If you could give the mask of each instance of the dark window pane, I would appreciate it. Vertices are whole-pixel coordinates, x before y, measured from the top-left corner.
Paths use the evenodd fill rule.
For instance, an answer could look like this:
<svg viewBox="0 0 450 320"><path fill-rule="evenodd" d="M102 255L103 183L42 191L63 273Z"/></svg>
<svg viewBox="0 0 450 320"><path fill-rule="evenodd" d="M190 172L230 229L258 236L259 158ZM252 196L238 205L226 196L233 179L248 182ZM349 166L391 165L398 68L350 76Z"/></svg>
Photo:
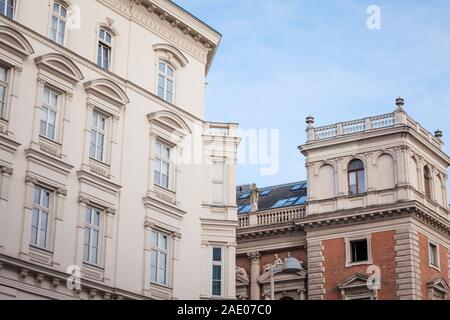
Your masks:
<svg viewBox="0 0 450 320"><path fill-rule="evenodd" d="M222 249L220 248L213 248L213 261L221 261L222 259Z"/></svg>
<svg viewBox="0 0 450 320"><path fill-rule="evenodd" d="M364 240L358 240L352 241L350 242L351 250L351 261L354 262L360 262L367 261L368 259L368 250L367 239L362 239Z"/></svg>

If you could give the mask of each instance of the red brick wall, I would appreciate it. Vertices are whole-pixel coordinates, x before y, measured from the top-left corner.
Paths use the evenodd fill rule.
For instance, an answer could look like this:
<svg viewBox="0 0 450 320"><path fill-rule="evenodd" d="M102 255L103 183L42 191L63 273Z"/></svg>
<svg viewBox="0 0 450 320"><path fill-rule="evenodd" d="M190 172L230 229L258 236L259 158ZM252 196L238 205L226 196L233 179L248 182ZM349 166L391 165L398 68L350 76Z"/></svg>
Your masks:
<svg viewBox="0 0 450 320"><path fill-rule="evenodd" d="M419 234L419 239L420 255L419 253L421 269L422 295L422 299L429 299L427 283L435 278L442 277L448 282L448 250L444 246L440 245L439 246L440 271L430 266L429 262L428 241L428 237L420 233Z"/></svg>
<svg viewBox="0 0 450 320"><path fill-rule="evenodd" d="M345 238L340 238L323 241L324 249L324 267L325 287L326 291L325 300L341 300L341 295L336 285L356 273L361 273L365 274L368 266L364 265L349 267L345 267L346 256L345 247ZM395 241L394 239L395 231L374 232L371 236L371 242L372 258L373 264L381 267L381 290L378 291L378 298L384 300L396 300L395 258Z"/></svg>

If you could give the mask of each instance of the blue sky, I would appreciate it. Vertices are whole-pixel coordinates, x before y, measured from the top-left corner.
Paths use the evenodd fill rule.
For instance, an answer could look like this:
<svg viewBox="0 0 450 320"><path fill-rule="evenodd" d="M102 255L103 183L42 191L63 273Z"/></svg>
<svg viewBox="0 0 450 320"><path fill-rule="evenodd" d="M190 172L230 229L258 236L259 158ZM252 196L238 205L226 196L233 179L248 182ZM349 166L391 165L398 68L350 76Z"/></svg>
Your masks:
<svg viewBox="0 0 450 320"><path fill-rule="evenodd" d="M243 165L238 168L238 183L256 182L260 186L282 183L305 179L304 159L296 147L305 142L305 117L310 114L315 117L317 126L390 112L395 109L394 99L401 95L406 101L405 110L431 132L438 128L444 131L445 150L449 152L450 136L450 1L434 0L423 1L403 0L389 1L335 0L177 0L175 2L222 33L223 39L208 77L206 97L206 116L208 120L238 122L243 129L280 129L280 169L277 175L262 176L258 165ZM368 30L366 26L368 15L366 11L369 5L378 5L381 9L381 30Z"/></svg>

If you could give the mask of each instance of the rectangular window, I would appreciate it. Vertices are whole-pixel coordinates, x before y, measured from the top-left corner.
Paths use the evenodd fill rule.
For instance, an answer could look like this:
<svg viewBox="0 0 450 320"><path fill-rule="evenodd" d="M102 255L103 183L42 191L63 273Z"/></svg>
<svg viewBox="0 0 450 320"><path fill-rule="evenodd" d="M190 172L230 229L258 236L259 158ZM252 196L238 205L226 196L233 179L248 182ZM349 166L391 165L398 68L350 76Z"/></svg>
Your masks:
<svg viewBox="0 0 450 320"><path fill-rule="evenodd" d="M150 278L151 282L163 285L167 285L168 256L168 235L158 231L151 231L151 259Z"/></svg>
<svg viewBox="0 0 450 320"><path fill-rule="evenodd" d="M94 111L92 115L91 139L90 146L90 157L96 160L103 162L105 157L106 128L107 118Z"/></svg>
<svg viewBox="0 0 450 320"><path fill-rule="evenodd" d="M48 229L50 210L51 192L47 190L38 187L34 187L34 194L32 215L31 236L31 245L46 249L48 245Z"/></svg>
<svg viewBox="0 0 450 320"><path fill-rule="evenodd" d="M112 35L107 31L103 29L100 29L99 35L98 54L98 59L97 63L100 67L104 69L109 70L111 63L112 41Z"/></svg>
<svg viewBox="0 0 450 320"><path fill-rule="evenodd" d="M83 261L91 264L98 265L100 261L99 257L100 257L101 230L101 210L89 207L86 210L84 236Z"/></svg>
<svg viewBox="0 0 450 320"><path fill-rule="evenodd" d="M54 2L50 30L49 35L50 39L61 45L65 44L64 43L65 33L67 18L67 11L66 7L61 4L57 2Z"/></svg>
<svg viewBox="0 0 450 320"><path fill-rule="evenodd" d="M368 261L368 256L369 258L368 251L368 244L367 239L358 239L360 240L356 240L350 241L350 245L351 263L363 262Z"/></svg>
<svg viewBox="0 0 450 320"><path fill-rule="evenodd" d="M154 166L155 164L154 173L155 184L164 188L169 189L170 165L170 159L171 147L168 146L158 141L157 140L155 146L156 148Z"/></svg>
<svg viewBox="0 0 450 320"><path fill-rule="evenodd" d="M8 82L8 70L2 66L0 66L0 118L4 118L6 117L5 112L6 95L8 86L7 80Z"/></svg>
<svg viewBox="0 0 450 320"><path fill-rule="evenodd" d="M0 0L0 14L4 15L10 18L11 19L13 19L14 13L14 0Z"/></svg>
<svg viewBox="0 0 450 320"><path fill-rule="evenodd" d="M222 271L223 267L222 248L218 247L214 247L212 251L212 295L215 296L222 296Z"/></svg>
<svg viewBox="0 0 450 320"><path fill-rule="evenodd" d="M59 100L60 97L59 94L46 87L45 86L43 93L43 97L41 114L40 125L40 135L52 140L55 140L56 132L57 116Z"/></svg>
<svg viewBox="0 0 450 320"><path fill-rule="evenodd" d="M439 268L438 251L437 245L433 244L434 243L429 243L429 254L430 264L433 266L437 268Z"/></svg>
<svg viewBox="0 0 450 320"><path fill-rule="evenodd" d="M170 65L164 62L159 62L158 71L158 78L157 93L159 97L170 103L174 102L173 101L174 87L174 68Z"/></svg>

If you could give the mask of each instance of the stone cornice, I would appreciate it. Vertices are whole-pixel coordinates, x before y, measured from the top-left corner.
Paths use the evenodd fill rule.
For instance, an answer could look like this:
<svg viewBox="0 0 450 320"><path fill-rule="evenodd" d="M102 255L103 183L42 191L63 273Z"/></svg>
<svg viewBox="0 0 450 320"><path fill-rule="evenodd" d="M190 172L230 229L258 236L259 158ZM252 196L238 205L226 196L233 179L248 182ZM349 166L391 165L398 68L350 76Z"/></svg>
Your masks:
<svg viewBox="0 0 450 320"><path fill-rule="evenodd" d="M278 235L283 235L300 231L299 227L295 226L294 221L272 225L265 225L257 226L250 228L241 229L237 229L236 236L237 240L252 240L275 236Z"/></svg>
<svg viewBox="0 0 450 320"><path fill-rule="evenodd" d="M220 42L221 35L170 1L146 0L97 0L127 18L131 19L137 23L150 30L171 43L189 52L196 58L206 64L206 72L207 74L216 50Z"/></svg>
<svg viewBox="0 0 450 320"><path fill-rule="evenodd" d="M69 275L65 273L18 259L6 255L0 254L0 265L5 269L7 268L15 271L20 282L23 282L23 289L27 290L25 287L34 289L32 291L39 291L40 295L61 299L80 299L79 293L75 291L64 290L60 290L62 286L66 284L66 281ZM94 294L102 296L105 300L114 299L122 299L147 300L147 297L131 292L93 282L83 277L81 280L81 292L85 292L89 295ZM0 283L10 282L13 281L17 282L17 280L3 277L0 276ZM29 277L34 278L34 286L24 282ZM51 289L45 289L46 286L41 285L44 281L48 281Z"/></svg>
<svg viewBox="0 0 450 320"><path fill-rule="evenodd" d="M372 208L362 209L345 210L338 212L333 212L329 214L320 214L309 216L303 219L299 219L295 221L295 224L306 231L314 229L325 228L330 228L344 225L362 223L384 219L393 219L403 217L414 217L424 222L433 228L446 235L450 235L450 222L444 218L432 212L427 208L419 203L415 202L411 202L402 206L392 206L389 208L381 208L377 205Z"/></svg>
<svg viewBox="0 0 450 320"><path fill-rule="evenodd" d="M139 94L140 94L158 104L163 108L175 112L181 113L187 118L192 121L199 121L204 123L205 121L189 111L185 108L175 105L169 103L160 98L156 95L145 88L127 79L123 78L117 74L100 68L97 64L90 60L65 47L57 44L49 39L45 36L40 34L17 21L6 18L0 15L0 22L17 30L52 49L56 52L60 53L97 73L98 77L104 77L126 88L134 91ZM14 141L6 138L4 135L0 135L0 147L2 144L3 140L8 141L8 145L11 145L11 153L15 151L20 145Z"/></svg>

